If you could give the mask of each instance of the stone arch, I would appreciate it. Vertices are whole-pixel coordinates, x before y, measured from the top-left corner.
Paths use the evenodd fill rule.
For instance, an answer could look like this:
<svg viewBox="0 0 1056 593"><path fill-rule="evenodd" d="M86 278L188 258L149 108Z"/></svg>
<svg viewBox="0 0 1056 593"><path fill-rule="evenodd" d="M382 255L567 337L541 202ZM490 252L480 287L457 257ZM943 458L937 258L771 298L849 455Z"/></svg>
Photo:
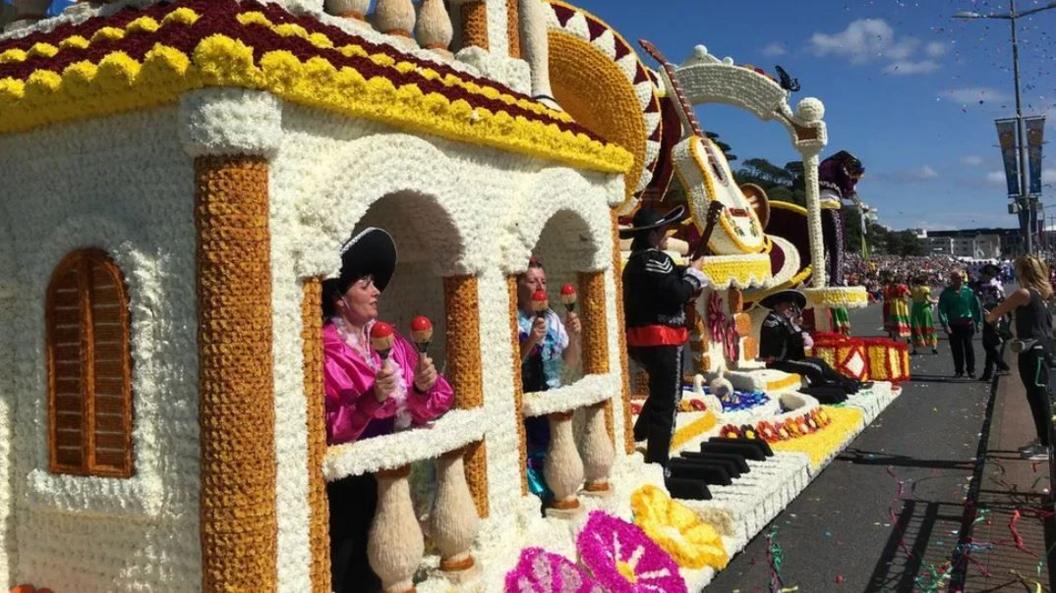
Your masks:
<svg viewBox="0 0 1056 593"><path fill-rule="evenodd" d="M605 270L611 267L613 249L609 197L612 193L591 184L578 172L556 168L543 171L518 201L518 207L506 221L507 239L503 265L507 274L516 274L525 270L529 258L536 250L545 233L558 242L554 249L569 263L571 271L580 272Z"/></svg>
<svg viewBox="0 0 1056 593"><path fill-rule="evenodd" d="M399 244L401 237L396 237L402 256L411 246L427 251L434 262L433 273L440 276L475 275L487 267L489 248L494 252L494 243L488 245L486 225L488 196L484 185L460 177L458 171L465 166L422 138L400 134L376 134L341 143L342 149L322 163L315 163L314 169L336 172L328 176L317 176L317 183L299 192L296 200L299 224L305 233L295 268L300 277L334 275L340 267L339 248L375 204L391 197L407 219L394 222L416 229L415 237L404 233L407 249Z"/></svg>

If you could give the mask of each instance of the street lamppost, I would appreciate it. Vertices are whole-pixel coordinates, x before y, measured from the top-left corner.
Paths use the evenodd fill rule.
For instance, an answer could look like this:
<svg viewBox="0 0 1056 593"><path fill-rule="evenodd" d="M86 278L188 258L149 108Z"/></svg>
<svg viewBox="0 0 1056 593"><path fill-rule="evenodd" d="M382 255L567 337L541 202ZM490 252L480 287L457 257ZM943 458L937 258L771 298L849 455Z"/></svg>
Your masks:
<svg viewBox="0 0 1056 593"><path fill-rule="evenodd" d="M1026 135L1022 112L1021 99L1019 57L1016 21L1020 18L1030 16L1048 10L1056 8L1056 0L1051 1L1046 5L1019 12L1016 11L1015 0L1010 0L1009 13L1000 13L982 14L971 11L961 11L954 14L954 18L963 19L985 19L1008 20L1011 24L1011 33L1016 110L1017 154L1019 162L1019 196L1017 200L1020 206L1027 212L1026 247L1028 254L1033 250L1033 244L1032 237L1034 229L1034 203L1028 195L1026 171Z"/></svg>

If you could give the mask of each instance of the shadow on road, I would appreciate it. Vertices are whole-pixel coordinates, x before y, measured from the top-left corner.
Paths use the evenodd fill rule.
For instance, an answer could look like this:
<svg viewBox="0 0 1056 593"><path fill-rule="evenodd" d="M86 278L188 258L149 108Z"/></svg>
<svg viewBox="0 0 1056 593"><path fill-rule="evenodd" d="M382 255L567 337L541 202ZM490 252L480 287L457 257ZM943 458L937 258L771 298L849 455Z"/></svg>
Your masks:
<svg viewBox="0 0 1056 593"><path fill-rule="evenodd" d="M856 448L849 448L837 457L838 460L863 465L875 465L905 467L914 467L944 469L953 469L970 471L974 468L975 460L954 460L920 459L904 455L898 455L861 450Z"/></svg>

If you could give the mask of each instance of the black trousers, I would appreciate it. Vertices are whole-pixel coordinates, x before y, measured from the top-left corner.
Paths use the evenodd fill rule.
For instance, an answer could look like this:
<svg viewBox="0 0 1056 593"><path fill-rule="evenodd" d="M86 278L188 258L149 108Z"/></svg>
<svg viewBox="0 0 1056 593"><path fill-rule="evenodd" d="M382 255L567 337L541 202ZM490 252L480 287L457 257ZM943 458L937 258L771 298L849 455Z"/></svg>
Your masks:
<svg viewBox="0 0 1056 593"><path fill-rule="evenodd" d="M970 324L965 325L951 325L949 339L956 374L963 374L967 368L967 374L974 375L975 369L975 358L973 342L974 330L974 326Z"/></svg>
<svg viewBox="0 0 1056 593"><path fill-rule="evenodd" d="M368 533L376 510L377 500L377 489L375 477L369 474L349 477L327 484L329 513L332 589L333 593L378 593L382 584L369 565L367 554Z"/></svg>
<svg viewBox="0 0 1056 593"><path fill-rule="evenodd" d="M984 324L982 334L982 343L985 354L985 361L983 373L983 377L991 377L995 368L1000 371L1006 371L1010 369L1001 357L1000 348L1002 341L995 328L990 324Z"/></svg>
<svg viewBox="0 0 1056 593"><path fill-rule="evenodd" d="M1025 388L1027 399L1033 418L1038 438L1043 446L1050 446L1050 429L1051 405L1048 391L1049 373L1049 367L1043 346L1036 346L1018 354L1018 366L1019 374Z"/></svg>
<svg viewBox="0 0 1056 593"><path fill-rule="evenodd" d="M678 403L681 398L682 346L655 346L651 347L630 347L628 351L631 358L645 369L649 378L649 394L634 427L636 437L644 437L647 442L646 462L660 464L666 467L669 459L670 445L674 430Z"/></svg>
<svg viewBox="0 0 1056 593"><path fill-rule="evenodd" d="M860 383L856 380L842 375L833 369L822 359L814 357L806 357L799 359L793 360L773 361L766 366L786 372L798 374L806 377L811 386L800 390L826 403L838 403L846 399L847 395L855 393L860 389Z"/></svg>

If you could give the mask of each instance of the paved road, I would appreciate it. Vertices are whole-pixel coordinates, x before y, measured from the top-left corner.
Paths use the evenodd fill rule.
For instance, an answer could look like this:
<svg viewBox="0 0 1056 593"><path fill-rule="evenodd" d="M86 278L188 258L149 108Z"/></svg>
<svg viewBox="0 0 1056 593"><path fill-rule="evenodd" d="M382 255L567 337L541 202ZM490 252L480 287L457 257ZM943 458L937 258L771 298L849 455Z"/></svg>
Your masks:
<svg viewBox="0 0 1056 593"><path fill-rule="evenodd" d="M931 570L939 571L957 545L964 514L964 502L971 480L990 391L989 383L952 378L952 361L946 343L940 340L939 355L923 354L912 359L913 380L904 385L904 392L770 525L777 528L775 540L783 553L782 575L786 587L798 586L799 593L835 591L860 592L929 591ZM706 592L769 592L769 571L766 539L761 534L718 575ZM854 335L881 335L880 306L851 313ZM976 340L977 372L982 368L982 347Z"/></svg>

